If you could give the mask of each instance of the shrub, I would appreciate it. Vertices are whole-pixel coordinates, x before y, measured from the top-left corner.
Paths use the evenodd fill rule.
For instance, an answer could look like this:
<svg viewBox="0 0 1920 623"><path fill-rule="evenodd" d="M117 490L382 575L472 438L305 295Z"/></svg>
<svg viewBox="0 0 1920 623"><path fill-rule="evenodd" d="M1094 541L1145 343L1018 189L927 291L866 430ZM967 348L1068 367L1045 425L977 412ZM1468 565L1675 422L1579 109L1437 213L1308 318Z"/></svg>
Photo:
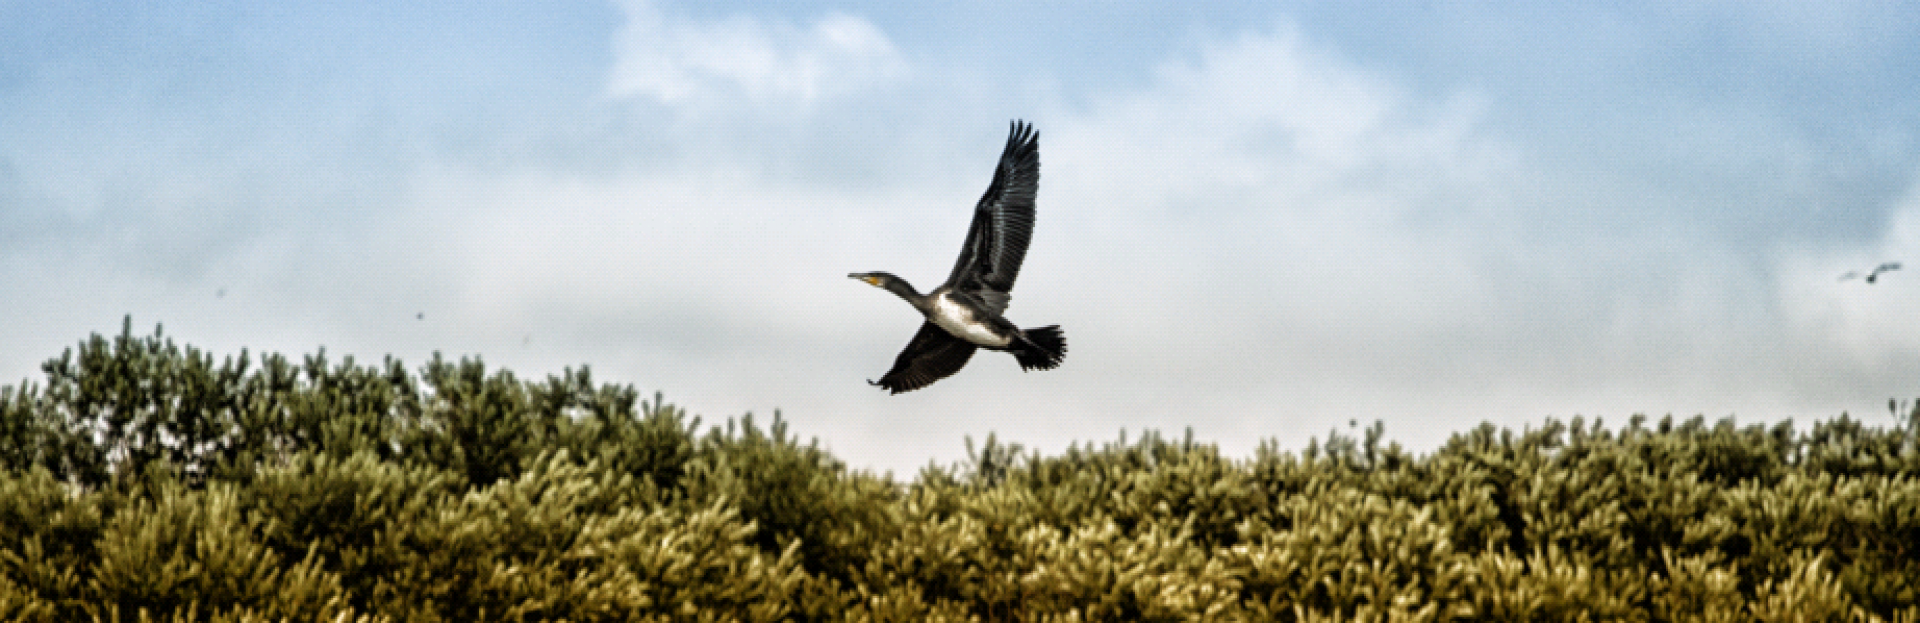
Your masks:
<svg viewBox="0 0 1920 623"><path fill-rule="evenodd" d="M1920 620L1920 405L1889 429L1841 416L1808 428L1636 417L1617 429L1579 418L1513 431L1480 424L1421 457L1387 441L1381 424L1315 441L1298 454L1266 442L1248 459L1223 458L1212 445L1147 433L1046 456L990 436L960 465L927 468L909 483L849 469L814 442L801 443L778 413L764 428L749 415L709 428L659 397L641 402L632 387L596 385L586 367L536 381L435 355L417 374L391 358L371 367L318 355L214 358L155 334L134 338L127 323L116 340L95 336L46 364L46 384L0 387L0 621L900 620L960 621L1197 620Z"/></svg>

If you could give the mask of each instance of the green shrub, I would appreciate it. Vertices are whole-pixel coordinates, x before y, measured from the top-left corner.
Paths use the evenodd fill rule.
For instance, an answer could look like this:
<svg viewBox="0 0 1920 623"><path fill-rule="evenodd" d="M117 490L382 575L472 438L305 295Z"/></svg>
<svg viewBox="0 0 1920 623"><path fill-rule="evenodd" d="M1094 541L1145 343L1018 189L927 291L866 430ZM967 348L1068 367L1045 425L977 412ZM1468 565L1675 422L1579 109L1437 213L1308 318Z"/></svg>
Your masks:
<svg viewBox="0 0 1920 623"><path fill-rule="evenodd" d="M1418 457L1385 440L1383 425L1332 433L1296 454L1267 441L1248 459L1223 458L1212 445L1150 433L1044 455L988 436L961 465L928 467L909 483L849 469L814 442L801 443L778 413L765 428L748 415L702 431L699 418L624 386L597 386L584 366L536 382L438 354L416 373L391 358L371 367L318 355L214 358L155 334L134 338L129 320L115 340L95 336L46 364L46 384L0 387L0 621L688 621L1497 620L1714 621L1787 620L1920 621L1920 405L1886 429L1843 416L1801 430L1689 419L1547 422L1517 432L1483 424Z"/></svg>
<svg viewBox="0 0 1920 623"><path fill-rule="evenodd" d="M262 519L244 511L232 486L217 485L197 492L171 485L138 497L107 522L96 543L98 557L88 569L87 589L90 614L98 618L112 611L174 613L203 608L215 612L242 606L269 618L332 618L346 612L346 596L338 576L323 569L313 547L299 561L287 560L257 539Z"/></svg>

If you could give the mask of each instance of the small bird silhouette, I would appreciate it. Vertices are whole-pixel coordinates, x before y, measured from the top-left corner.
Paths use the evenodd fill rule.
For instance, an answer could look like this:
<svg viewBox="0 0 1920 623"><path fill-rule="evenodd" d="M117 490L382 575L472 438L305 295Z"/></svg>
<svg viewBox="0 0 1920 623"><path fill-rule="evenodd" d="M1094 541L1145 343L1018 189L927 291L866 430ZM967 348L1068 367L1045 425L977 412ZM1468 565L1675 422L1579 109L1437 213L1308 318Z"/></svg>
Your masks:
<svg viewBox="0 0 1920 623"><path fill-rule="evenodd" d="M424 318L424 314L425 313L421 312L416 314L416 319L419 320L423 320Z"/></svg>
<svg viewBox="0 0 1920 623"><path fill-rule="evenodd" d="M1869 284L1876 283L1879 276L1883 273L1890 271L1901 269L1902 265L1898 262L1887 262L1879 265L1864 275L1864 281ZM1845 281L1863 276L1859 271L1850 271L1841 276L1840 280Z"/></svg>

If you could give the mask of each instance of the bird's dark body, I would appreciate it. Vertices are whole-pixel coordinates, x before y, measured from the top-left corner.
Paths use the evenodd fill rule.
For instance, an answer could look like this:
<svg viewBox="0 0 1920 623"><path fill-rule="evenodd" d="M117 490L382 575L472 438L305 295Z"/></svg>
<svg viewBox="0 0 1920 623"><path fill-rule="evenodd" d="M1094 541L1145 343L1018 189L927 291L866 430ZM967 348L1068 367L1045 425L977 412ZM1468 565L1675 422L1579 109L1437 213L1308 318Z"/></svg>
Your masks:
<svg viewBox="0 0 1920 623"><path fill-rule="evenodd" d="M915 390L959 371L979 347L1012 353L1024 370L1052 369L1064 359L1066 344L1058 326L1022 330L1003 316L1031 236L1039 170L1037 133L1024 123L1015 122L989 188L979 201L962 251L947 282L923 296L902 279L883 271L848 275L894 293L914 306L926 320L897 358L893 367L874 384L895 393Z"/></svg>

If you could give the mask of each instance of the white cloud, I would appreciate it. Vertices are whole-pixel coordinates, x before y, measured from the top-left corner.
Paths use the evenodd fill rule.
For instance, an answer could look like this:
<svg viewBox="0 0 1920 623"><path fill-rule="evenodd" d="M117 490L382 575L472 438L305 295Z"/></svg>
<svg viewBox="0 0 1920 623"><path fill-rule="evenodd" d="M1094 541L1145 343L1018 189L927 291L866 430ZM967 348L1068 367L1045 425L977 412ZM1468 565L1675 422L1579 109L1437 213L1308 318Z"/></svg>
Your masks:
<svg viewBox="0 0 1920 623"><path fill-rule="evenodd" d="M1733 200L1716 194L1659 193L1650 181L1531 160L1530 146L1487 130L1488 105L1476 93L1421 94L1284 30L1217 43L1161 67L1146 88L1110 95L1046 128L1040 223L1014 317L1067 322L1093 374L1072 379L1113 425L1168 427L1185 424L1169 414L1218 413L1260 431L1323 430L1329 416L1385 419L1396 438L1426 447L1483 418L1514 427L1547 415L1602 414L1616 422L1636 412L1742 416L1742 420L1827 417L1864 396L1872 399L1913 366L1883 367L1878 383L1835 382L1834 368L1795 363L1819 359L1782 336L1782 317L1771 298L1772 275L1725 233L1684 228L1687 210L1717 209ZM1896 340L1873 346L1879 364L1904 347ZM1254 440L1224 440L1231 450L1246 451ZM1883 330L1912 337L1887 317Z"/></svg>
<svg viewBox="0 0 1920 623"><path fill-rule="evenodd" d="M1489 300L1488 263L1500 260L1515 242L1504 217L1519 209L1510 180L1519 178L1506 147L1474 135L1478 110L1464 98L1423 101L1284 32L1274 36L1251 36L1203 49L1194 60L1165 65L1149 89L1115 96L1062 125L1049 146L1049 181L1041 192L1052 210L1068 210L1105 240L1076 255L1082 271L1128 266L1192 304L1143 307L1136 312L1162 316L1140 321L1162 325L1202 309L1217 321L1204 330L1223 340L1243 341L1252 335L1279 341L1276 351L1325 340L1385 343L1484 323L1497 302Z"/></svg>
<svg viewBox="0 0 1920 623"><path fill-rule="evenodd" d="M904 75L908 66L884 32L863 18L832 12L804 26L738 15L709 23L695 23L666 13L647 0L632 0L621 3L628 20L615 37L616 60L608 88L614 96L645 98L690 110L721 103L741 102L762 107L811 107L820 101L858 91Z"/></svg>

